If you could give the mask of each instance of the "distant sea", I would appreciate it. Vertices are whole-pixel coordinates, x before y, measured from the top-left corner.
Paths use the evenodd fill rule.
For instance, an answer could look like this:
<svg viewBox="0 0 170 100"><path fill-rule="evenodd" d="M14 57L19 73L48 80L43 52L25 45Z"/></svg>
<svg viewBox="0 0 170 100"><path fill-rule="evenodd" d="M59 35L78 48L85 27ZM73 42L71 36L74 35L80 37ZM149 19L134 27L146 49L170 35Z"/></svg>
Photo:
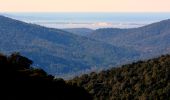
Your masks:
<svg viewBox="0 0 170 100"><path fill-rule="evenodd" d="M25 22L30 23L41 25L46 27L55 28L89 28L93 29L102 28L134 28L139 27L155 22L167 19L170 19L170 13L26 13L22 12L24 13L1 13L1 15L6 15L4 16L10 17L14 19L20 20Z"/></svg>

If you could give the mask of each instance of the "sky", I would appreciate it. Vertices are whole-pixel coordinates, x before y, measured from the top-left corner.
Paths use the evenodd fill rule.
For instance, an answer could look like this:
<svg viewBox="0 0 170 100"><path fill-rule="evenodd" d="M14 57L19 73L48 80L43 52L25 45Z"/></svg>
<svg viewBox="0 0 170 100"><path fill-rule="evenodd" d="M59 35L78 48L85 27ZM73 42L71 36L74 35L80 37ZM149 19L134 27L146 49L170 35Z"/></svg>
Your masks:
<svg viewBox="0 0 170 100"><path fill-rule="evenodd" d="M0 0L0 12L170 12L170 0Z"/></svg>

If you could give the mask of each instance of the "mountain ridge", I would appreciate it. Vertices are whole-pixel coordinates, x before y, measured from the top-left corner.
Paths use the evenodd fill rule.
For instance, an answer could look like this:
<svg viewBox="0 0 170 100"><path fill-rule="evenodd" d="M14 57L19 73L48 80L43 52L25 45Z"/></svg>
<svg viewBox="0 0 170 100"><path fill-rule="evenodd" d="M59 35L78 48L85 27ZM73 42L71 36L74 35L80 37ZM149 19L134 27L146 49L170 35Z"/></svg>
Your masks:
<svg viewBox="0 0 170 100"><path fill-rule="evenodd" d="M0 16L0 36L1 34L0 41L0 51L4 53L20 52L23 55L27 57L36 62L36 65L40 66L46 71L51 74L55 75L59 77L63 77L63 75L70 76L71 74L75 74L82 71L83 72L87 70L89 70L96 66L96 67L100 67L107 66L111 64L115 64L116 65L119 59L119 64L121 61L134 59L139 56L138 52L119 47L113 46L112 45L95 40L85 37L80 36L67 32L58 29L48 28L37 25L26 23L6 17Z"/></svg>
<svg viewBox="0 0 170 100"><path fill-rule="evenodd" d="M154 53L158 55L158 56L163 54L169 53L170 43L168 42L170 38L170 19L169 19L154 23L141 27L137 28L123 29L107 28L103 29L99 29L93 32L92 34L88 35L88 37L94 39L111 44L115 46L118 46L128 48L132 48L144 54L152 56ZM162 54L161 53L160 51L162 51Z"/></svg>

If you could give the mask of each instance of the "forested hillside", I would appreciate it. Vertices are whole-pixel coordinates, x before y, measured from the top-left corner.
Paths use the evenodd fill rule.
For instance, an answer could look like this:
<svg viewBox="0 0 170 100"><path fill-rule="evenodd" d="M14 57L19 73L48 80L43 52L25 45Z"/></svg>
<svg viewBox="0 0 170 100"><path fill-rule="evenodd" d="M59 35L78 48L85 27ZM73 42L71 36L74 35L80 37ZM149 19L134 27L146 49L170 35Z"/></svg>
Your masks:
<svg viewBox="0 0 170 100"><path fill-rule="evenodd" d="M146 61L139 61L135 63L124 65L121 67L117 68L113 68L109 70L100 72L101 73L94 73L94 72L89 75L86 74L80 77L77 77L70 81L71 84L76 84L79 86L84 87L88 92L94 96L94 100L169 100L170 98L170 55L165 55L167 56L162 56L158 58L153 59Z"/></svg>
<svg viewBox="0 0 170 100"><path fill-rule="evenodd" d="M0 64L1 68L0 73L1 82L0 89L1 94L0 97L1 100L46 100L92 100L91 97L91 95L87 93L84 89L75 85L71 85L67 83L62 79L54 79L54 77L50 75L46 74L46 72L41 69L36 69L31 67L32 61L22 56L17 53L15 53L9 56L5 56L1 54L0 55Z"/></svg>
<svg viewBox="0 0 170 100"><path fill-rule="evenodd" d="M111 44L115 46L123 47L127 48L131 48L141 53L142 58L150 58L164 54L170 53L170 41L169 43L170 37L170 19L166 19L168 20L165 20L151 24L142 27L136 28L124 29L112 28L98 29L96 30L92 33L88 35L88 37Z"/></svg>
<svg viewBox="0 0 170 100"><path fill-rule="evenodd" d="M2 52L8 54L14 52L19 52L23 55L34 61L35 61L35 66L41 67L43 69L47 72L56 76L61 77L66 77L66 78L71 76L78 75L81 73L85 73L86 71L90 71L93 69L101 69L101 67L106 67L109 65L116 65L121 63L122 61L127 62L136 59L140 55L134 50L118 47L105 43L90 39L86 37L82 37L62 30L43 27L38 25L30 24L2 16L0 16L0 52Z"/></svg>
<svg viewBox="0 0 170 100"><path fill-rule="evenodd" d="M131 100L135 99L146 100L150 99L153 100L168 100L170 95L170 55L168 55L146 61L138 61L138 62L121 66L122 67L115 68L97 73L94 72L88 75L86 74L68 81L64 81L63 79L55 79L53 76L49 75L44 71L40 69L36 69L31 66L33 62L25 57L24 57L17 53L7 56L0 54L0 64L1 68L0 72L1 84L0 89L1 87L1 98L9 99L26 100L34 99L61 100L93 100L107 100L111 100L126 99Z"/></svg>

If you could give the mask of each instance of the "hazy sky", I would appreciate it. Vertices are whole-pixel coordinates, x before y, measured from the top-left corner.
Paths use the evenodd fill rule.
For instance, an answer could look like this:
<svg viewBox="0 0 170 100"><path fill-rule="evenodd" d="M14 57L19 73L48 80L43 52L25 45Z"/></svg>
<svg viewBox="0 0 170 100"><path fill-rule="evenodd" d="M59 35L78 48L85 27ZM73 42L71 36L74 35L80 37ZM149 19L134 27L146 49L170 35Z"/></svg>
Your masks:
<svg viewBox="0 0 170 100"><path fill-rule="evenodd" d="M170 0L0 0L0 12L170 12Z"/></svg>

